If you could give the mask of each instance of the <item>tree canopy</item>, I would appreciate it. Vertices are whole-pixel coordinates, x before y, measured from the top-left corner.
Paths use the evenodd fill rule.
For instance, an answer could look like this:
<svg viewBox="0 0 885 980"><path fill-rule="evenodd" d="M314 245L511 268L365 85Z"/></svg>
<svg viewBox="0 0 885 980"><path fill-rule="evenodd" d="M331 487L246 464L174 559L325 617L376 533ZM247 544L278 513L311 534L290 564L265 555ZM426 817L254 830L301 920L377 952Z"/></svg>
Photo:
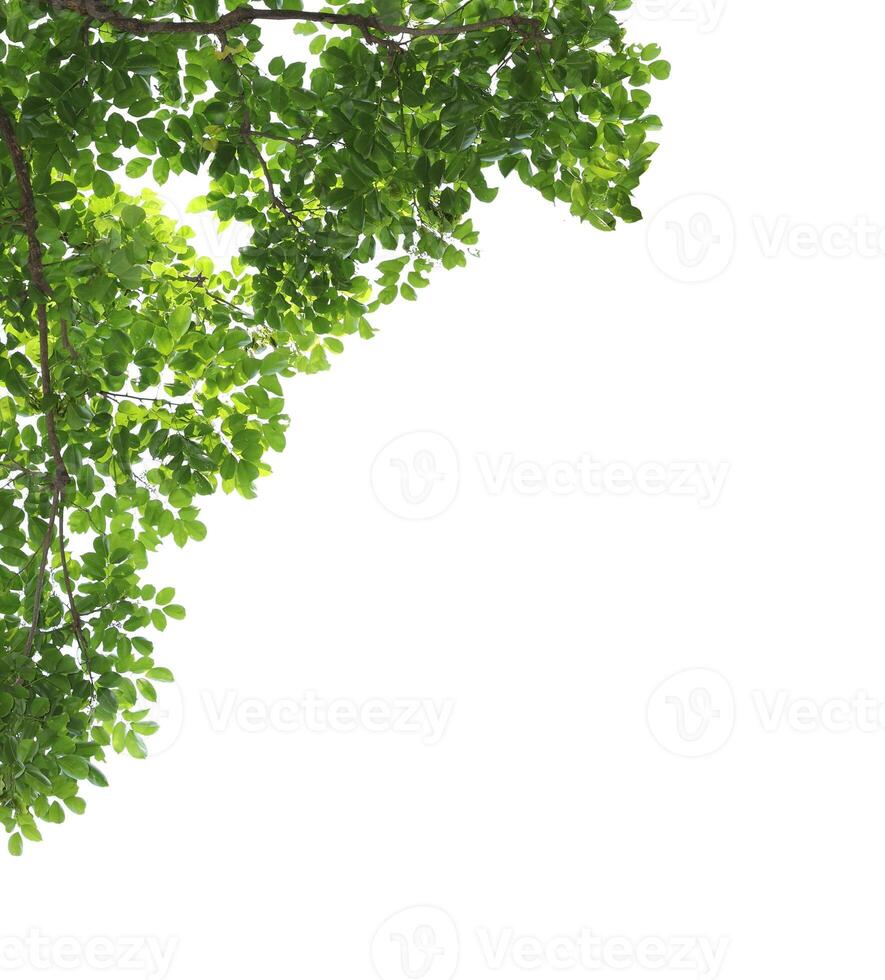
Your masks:
<svg viewBox="0 0 885 980"><path fill-rule="evenodd" d="M372 337L374 311L398 298L413 301L435 267L460 267L478 236L469 213L474 201L492 202L497 192L489 177L512 174L602 232L641 218L632 196L658 145L647 138L661 123L649 110L648 83L670 73L657 45L630 43L616 17L630 0L369 0L303 11L300 0L269 0L265 7L212 0L0 0L0 634L0 817L13 855L40 836L37 820L57 823L85 809L80 783L107 784L99 766L109 749L144 758L156 683L173 679L155 660L156 635L185 614L171 587L158 588L144 579L150 556L170 537L178 547L206 536L198 501L218 489L252 498L257 480L271 471L266 457L285 448L287 424L281 379L325 370L350 334ZM195 251L192 231L165 216L155 187L186 173L205 175L205 192L190 207L251 228L247 246L223 269ZM287 35L286 56L263 57L262 32ZM136 196L119 186L123 174L146 185Z"/></svg>

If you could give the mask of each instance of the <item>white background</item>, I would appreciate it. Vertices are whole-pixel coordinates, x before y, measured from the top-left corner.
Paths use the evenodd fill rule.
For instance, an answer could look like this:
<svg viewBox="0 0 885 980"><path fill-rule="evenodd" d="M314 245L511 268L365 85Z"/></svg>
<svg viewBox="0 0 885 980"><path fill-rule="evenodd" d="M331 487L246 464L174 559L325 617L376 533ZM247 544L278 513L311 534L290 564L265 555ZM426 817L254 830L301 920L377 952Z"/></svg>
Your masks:
<svg viewBox="0 0 885 980"><path fill-rule="evenodd" d="M475 215L483 254L465 270L438 274L418 302L382 310L373 342L352 341L329 373L290 383L291 443L255 502L218 496L204 510L209 540L158 558L152 580L175 586L190 615L158 639L159 662L174 668L179 685L163 690L169 720L150 761L113 760L111 789L90 794L88 815L54 828L20 860L3 859L0 963L19 977L81 976L431 980L606 975L770 980L881 976L885 729L876 712L885 695L883 646L882 235L881 129L877 114L885 8L867 1L847 15L828 2L645 0L630 20L636 39L663 43L674 77L654 87L663 143L639 195L648 221L603 236L515 182ZM728 472L719 497L651 490L648 463ZM601 493L575 478L581 457L610 465ZM309 700L334 708L324 724L293 714ZM423 732L404 730L400 710L416 701ZM425 699L449 717L432 735ZM589 958L577 948L582 929L598 937ZM374 698L393 705L395 723L385 724ZM715 968L704 957L710 947L725 953Z"/></svg>

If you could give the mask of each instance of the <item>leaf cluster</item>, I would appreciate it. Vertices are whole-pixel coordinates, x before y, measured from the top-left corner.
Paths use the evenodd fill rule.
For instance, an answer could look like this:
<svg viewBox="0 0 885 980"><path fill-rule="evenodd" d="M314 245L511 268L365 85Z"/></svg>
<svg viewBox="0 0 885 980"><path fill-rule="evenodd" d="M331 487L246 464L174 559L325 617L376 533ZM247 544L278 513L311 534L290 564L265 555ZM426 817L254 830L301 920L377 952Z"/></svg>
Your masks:
<svg viewBox="0 0 885 980"><path fill-rule="evenodd" d="M499 178L511 174L602 232L642 217L632 197L658 145L648 138L661 122L650 110L649 83L670 74L657 46L630 44L616 17L628 0L491 0L346 3L307 13L294 0L272 0L261 8L219 7L215 0L134 0L130 3L6 0L0 3L0 121L7 120L0 158L0 814L13 855L39 836L38 820L56 823L84 810L81 783L106 784L100 766L109 750L144 758L157 684L173 678L155 659L156 635L185 614L172 589L145 581L150 556L169 538L179 547L205 536L199 501L219 489L249 497L287 441L283 379L325 370L351 334L372 337L374 311L398 298L413 302L435 269L460 267L479 238L471 216L475 201L492 202ZM155 190L124 193L121 175L162 185L185 173L204 175L207 189L191 208L250 228L249 241L225 270L194 251L192 231L165 216ZM292 56L264 58L263 41L270 31L288 34Z"/></svg>

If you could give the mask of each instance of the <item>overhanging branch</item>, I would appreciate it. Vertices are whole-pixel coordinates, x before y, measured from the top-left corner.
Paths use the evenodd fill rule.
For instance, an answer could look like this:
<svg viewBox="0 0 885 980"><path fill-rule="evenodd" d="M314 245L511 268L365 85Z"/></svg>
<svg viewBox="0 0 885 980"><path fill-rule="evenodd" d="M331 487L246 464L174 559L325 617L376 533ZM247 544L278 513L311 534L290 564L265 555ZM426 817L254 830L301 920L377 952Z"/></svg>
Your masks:
<svg viewBox="0 0 885 980"><path fill-rule="evenodd" d="M41 389L45 400L50 401L54 394L49 359L49 331L47 303L51 290L45 275L42 246L39 240L35 201L29 167L11 118L0 105L0 139L4 143L12 161L21 200L20 208L28 245L28 270L32 286L37 293L36 306L40 359ZM56 428L54 408L48 407L44 413L49 454L53 461L52 499L47 527L40 549L31 624L25 647L25 657L31 656L39 624L45 575L57 517L69 478L62 456Z"/></svg>
<svg viewBox="0 0 885 980"><path fill-rule="evenodd" d="M41 388L44 398L50 399L54 393L49 364L49 331L46 298L52 293L45 275L41 245L38 233L35 201L29 168L11 118L0 105L0 136L11 158L21 198L21 212L28 244L28 271L33 286L40 294L36 301L40 355ZM56 430L54 412L50 407L45 416L49 448L55 464L54 488L62 491L68 479Z"/></svg>
<svg viewBox="0 0 885 980"><path fill-rule="evenodd" d="M129 33L139 35L166 34L215 34L235 31L238 27L258 21L304 21L330 25L355 27L364 32L371 31L390 36L431 37L455 36L506 27L521 33L542 37L542 23L537 19L514 15L463 24L439 24L419 26L404 24L389 24L370 16L317 11L258 9L248 6L239 7L213 21L154 20L138 17L131 17L116 13L97 0L49 0L57 10L71 11Z"/></svg>

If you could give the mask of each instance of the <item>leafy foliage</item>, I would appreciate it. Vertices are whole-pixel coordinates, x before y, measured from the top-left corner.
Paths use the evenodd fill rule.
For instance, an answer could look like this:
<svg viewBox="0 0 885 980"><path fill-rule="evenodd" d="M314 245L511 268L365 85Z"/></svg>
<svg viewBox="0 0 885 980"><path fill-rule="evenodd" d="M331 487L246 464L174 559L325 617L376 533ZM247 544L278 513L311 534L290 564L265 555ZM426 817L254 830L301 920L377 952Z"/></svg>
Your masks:
<svg viewBox="0 0 885 980"><path fill-rule="evenodd" d="M399 296L413 301L436 266L460 266L478 236L468 215L474 200L491 201L490 168L511 174L602 231L642 217L631 197L657 146L647 134L658 127L645 86L670 72L657 47L628 44L615 16L630 0L490 0L353 3L308 13L294 0L219 10L215 0L142 0L109 6L99 0L0 1L0 500L0 813L13 855L40 836L37 819L57 823L86 807L77 789L84 780L105 785L99 764L109 748L144 757L156 684L173 678L154 658L154 636L184 614L172 588L157 589L142 578L150 555L170 536L179 547L205 536L197 501L220 488L252 498L257 479L271 471L265 456L285 447L287 426L281 378L324 370L348 334L373 335L368 316ZM117 182L121 173L160 184L183 172L207 174L207 191L193 206L251 227L251 240L226 270L195 254L190 232L163 215L155 192L126 195ZM287 31L298 57L262 59L262 30Z"/></svg>

